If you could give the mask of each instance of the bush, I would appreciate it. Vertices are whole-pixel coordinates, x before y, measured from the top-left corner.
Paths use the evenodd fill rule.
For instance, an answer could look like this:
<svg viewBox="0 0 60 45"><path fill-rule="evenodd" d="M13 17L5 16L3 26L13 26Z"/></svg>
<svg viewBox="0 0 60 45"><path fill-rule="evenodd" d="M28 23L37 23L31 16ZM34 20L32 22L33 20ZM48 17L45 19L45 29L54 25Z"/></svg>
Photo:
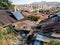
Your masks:
<svg viewBox="0 0 60 45"><path fill-rule="evenodd" d="M30 20L33 21L38 21L39 17L37 16L33 16L31 15L27 17L29 21Z"/></svg>
<svg viewBox="0 0 60 45"><path fill-rule="evenodd" d="M59 43L53 40L54 41L52 41L48 43L44 43L44 45L60 45Z"/></svg>
<svg viewBox="0 0 60 45"><path fill-rule="evenodd" d="M6 27L7 33L14 33L13 30L14 30L12 26L13 25L10 25Z"/></svg>

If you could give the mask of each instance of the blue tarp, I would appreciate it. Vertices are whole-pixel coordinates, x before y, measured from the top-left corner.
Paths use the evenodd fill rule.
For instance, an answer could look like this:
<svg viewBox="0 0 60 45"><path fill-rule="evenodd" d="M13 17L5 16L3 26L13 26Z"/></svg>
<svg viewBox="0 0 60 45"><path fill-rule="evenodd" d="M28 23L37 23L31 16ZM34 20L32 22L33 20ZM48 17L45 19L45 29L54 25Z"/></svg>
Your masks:
<svg viewBox="0 0 60 45"><path fill-rule="evenodd" d="M49 38L56 39L60 39L60 37L56 37L45 34L40 33L38 34Z"/></svg>
<svg viewBox="0 0 60 45"><path fill-rule="evenodd" d="M57 13L56 13L60 18L60 12L59 12Z"/></svg>
<svg viewBox="0 0 60 45"><path fill-rule="evenodd" d="M39 35L38 33L34 42L34 45L43 45L43 42L45 41L42 41L43 37L52 38L52 39L56 39L60 40L60 38L58 37L50 36L45 34L39 33ZM45 38L44 40L46 41Z"/></svg>
<svg viewBox="0 0 60 45"><path fill-rule="evenodd" d="M43 45L43 42L38 40L35 40L34 43L34 45Z"/></svg>

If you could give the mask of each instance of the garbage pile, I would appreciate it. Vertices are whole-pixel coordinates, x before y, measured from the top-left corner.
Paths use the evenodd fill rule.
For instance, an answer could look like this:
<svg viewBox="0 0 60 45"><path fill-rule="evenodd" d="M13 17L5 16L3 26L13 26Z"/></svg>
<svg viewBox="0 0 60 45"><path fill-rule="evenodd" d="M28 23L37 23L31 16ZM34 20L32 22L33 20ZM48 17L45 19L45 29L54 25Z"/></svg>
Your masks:
<svg viewBox="0 0 60 45"><path fill-rule="evenodd" d="M26 32L22 33L23 41L28 44L27 45L43 45L41 43L45 41L45 43L47 43L46 41L49 40L49 39L52 40L49 42L54 41L54 42L57 41L57 44L58 44L58 42L60 42L60 28L59 27L60 27L60 17L58 13L57 14L42 21L37 26L35 26L32 28L32 31L29 31L29 32L27 31ZM38 36L38 40L36 39L38 34L43 34L41 36ZM42 37L46 37L42 39ZM46 40L43 40L43 39L46 39ZM26 32L28 32L27 34ZM54 40L53 39L54 38ZM23 32L23 31L22 31ZM47 39L46 39L47 38ZM42 40L43 40L43 41ZM59 40L59 41L58 40ZM60 43L59 44L60 44Z"/></svg>

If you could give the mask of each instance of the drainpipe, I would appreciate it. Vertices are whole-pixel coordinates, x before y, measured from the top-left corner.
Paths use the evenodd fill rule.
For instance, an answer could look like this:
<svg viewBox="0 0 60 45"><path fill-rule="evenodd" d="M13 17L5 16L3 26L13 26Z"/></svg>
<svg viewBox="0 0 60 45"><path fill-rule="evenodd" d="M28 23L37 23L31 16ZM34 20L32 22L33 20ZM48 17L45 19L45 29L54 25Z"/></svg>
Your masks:
<svg viewBox="0 0 60 45"><path fill-rule="evenodd" d="M16 12L16 5L14 8L14 12Z"/></svg>

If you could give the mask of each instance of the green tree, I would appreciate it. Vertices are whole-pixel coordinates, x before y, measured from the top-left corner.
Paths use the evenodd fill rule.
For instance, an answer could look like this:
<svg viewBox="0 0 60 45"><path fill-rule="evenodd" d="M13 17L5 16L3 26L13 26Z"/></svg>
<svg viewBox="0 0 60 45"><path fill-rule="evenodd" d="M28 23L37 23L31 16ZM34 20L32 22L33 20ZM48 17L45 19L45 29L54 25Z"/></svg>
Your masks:
<svg viewBox="0 0 60 45"><path fill-rule="evenodd" d="M9 9L13 6L11 6L11 1L7 0L0 0L0 9Z"/></svg>

